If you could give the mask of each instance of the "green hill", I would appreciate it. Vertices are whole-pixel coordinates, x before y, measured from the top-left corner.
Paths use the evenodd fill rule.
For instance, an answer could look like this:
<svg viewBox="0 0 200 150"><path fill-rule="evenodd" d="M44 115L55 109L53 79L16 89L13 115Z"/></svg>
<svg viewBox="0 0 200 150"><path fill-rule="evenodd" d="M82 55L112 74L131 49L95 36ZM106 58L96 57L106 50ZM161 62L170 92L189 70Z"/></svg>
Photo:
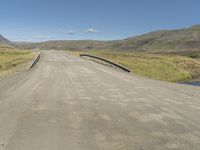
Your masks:
<svg viewBox="0 0 200 150"><path fill-rule="evenodd" d="M38 43L25 43L21 44L19 43L15 45L18 47L23 48L28 49L26 48L32 49L30 48L47 49L57 49L84 50L93 49L100 50L105 49L121 51L121 50L128 51L137 51L135 50L144 51L156 51L160 52L177 51L199 51L200 49L200 25L199 25L184 29L174 30L161 30L153 32L148 33L140 36L132 37L123 40L109 41L94 41L90 40L84 41L50 41Z"/></svg>
<svg viewBox="0 0 200 150"><path fill-rule="evenodd" d="M160 51L173 50L179 51L188 50L199 50L200 48L200 25L199 25L189 28L177 30L163 30L149 33L139 36L126 39L121 42L121 44L120 48L124 49L128 49L147 50L156 50Z"/></svg>

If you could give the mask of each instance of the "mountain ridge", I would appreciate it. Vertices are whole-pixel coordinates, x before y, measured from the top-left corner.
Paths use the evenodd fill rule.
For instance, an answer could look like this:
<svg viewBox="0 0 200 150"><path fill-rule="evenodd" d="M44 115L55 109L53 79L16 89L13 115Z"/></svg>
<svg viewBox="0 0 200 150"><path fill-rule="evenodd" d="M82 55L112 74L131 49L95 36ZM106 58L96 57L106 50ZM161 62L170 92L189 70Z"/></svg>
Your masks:
<svg viewBox="0 0 200 150"><path fill-rule="evenodd" d="M200 49L200 25L196 25L191 27L173 30L159 30L147 33L142 35L131 37L125 38L127 39L108 41L86 40L64 40L50 41L34 43L14 43L14 46L25 49L55 49L60 50L64 49L73 50L87 50L91 49L100 50L104 49L108 50L129 51L165 51L199 51ZM4 38L3 42L8 44L11 42L10 41Z"/></svg>
<svg viewBox="0 0 200 150"><path fill-rule="evenodd" d="M7 46L11 45L12 42L10 41L0 34L0 45Z"/></svg>

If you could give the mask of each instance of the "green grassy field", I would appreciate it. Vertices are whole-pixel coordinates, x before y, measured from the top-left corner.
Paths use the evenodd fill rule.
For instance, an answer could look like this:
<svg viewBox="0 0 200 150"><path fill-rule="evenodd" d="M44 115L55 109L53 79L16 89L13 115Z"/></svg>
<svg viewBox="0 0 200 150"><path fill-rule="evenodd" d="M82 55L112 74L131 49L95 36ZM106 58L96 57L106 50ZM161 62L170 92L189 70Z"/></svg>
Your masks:
<svg viewBox="0 0 200 150"><path fill-rule="evenodd" d="M24 69L28 64L28 62L35 58L35 54L29 51L21 51L10 48L0 47L0 76L14 72L18 70Z"/></svg>
<svg viewBox="0 0 200 150"><path fill-rule="evenodd" d="M176 55L164 54L157 54L137 52L128 52L98 51L85 51L83 52L75 52L78 54L84 53L102 57L108 59L125 66L132 70L132 72L137 74L155 79L174 82L178 82L185 81L200 77L200 61L189 57Z"/></svg>

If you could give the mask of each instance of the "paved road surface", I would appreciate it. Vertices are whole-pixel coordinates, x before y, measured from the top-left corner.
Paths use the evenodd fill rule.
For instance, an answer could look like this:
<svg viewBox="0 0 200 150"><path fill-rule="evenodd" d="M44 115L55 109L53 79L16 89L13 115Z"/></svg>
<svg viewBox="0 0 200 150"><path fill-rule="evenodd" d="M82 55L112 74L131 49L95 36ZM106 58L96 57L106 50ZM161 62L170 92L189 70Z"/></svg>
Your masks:
<svg viewBox="0 0 200 150"><path fill-rule="evenodd" d="M62 52L54 51L43 51L41 61L30 71L18 74L0 81L0 150L166 150L170 149L193 150L200 150L200 88L191 86L174 84L151 80L134 76L108 68L99 64L82 59Z"/></svg>

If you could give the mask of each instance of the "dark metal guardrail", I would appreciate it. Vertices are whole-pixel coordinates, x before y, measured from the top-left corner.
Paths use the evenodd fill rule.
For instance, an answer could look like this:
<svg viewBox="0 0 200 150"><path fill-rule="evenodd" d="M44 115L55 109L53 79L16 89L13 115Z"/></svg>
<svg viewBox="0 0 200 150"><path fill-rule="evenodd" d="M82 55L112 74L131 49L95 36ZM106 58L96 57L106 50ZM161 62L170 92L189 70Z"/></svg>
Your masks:
<svg viewBox="0 0 200 150"><path fill-rule="evenodd" d="M40 59L41 56L40 53L39 53L32 63L28 68L27 70L31 69L32 68L37 64Z"/></svg>
<svg viewBox="0 0 200 150"><path fill-rule="evenodd" d="M131 71L131 70L123 66L113 62L104 58L96 56L85 54L80 54L80 57L90 57L95 59L99 59L100 60L108 63L121 69L125 71L130 73Z"/></svg>

